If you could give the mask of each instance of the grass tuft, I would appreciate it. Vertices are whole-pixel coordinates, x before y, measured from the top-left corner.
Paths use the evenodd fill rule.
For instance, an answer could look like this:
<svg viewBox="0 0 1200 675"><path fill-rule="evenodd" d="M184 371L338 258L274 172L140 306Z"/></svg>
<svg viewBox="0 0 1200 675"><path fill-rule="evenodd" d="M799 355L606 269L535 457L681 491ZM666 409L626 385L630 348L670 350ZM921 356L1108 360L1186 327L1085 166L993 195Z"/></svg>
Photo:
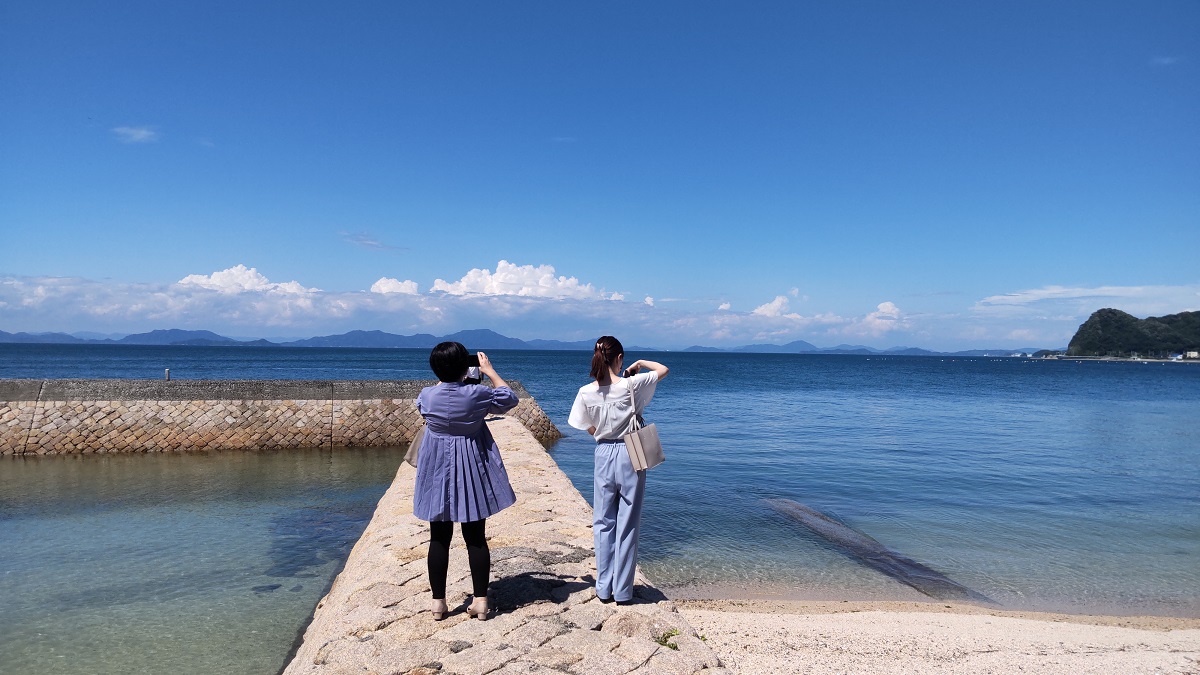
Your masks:
<svg viewBox="0 0 1200 675"><path fill-rule="evenodd" d="M670 641L670 639L679 635L680 631L677 629L673 629L664 633L655 640L659 645L678 651L678 645Z"/></svg>

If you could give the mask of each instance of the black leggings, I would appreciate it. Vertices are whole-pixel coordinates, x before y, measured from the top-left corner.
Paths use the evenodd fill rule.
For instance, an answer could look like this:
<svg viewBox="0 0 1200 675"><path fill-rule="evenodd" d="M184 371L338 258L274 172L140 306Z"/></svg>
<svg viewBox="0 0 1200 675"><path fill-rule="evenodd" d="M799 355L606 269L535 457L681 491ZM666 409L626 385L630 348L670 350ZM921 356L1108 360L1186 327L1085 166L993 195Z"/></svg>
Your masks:
<svg viewBox="0 0 1200 675"><path fill-rule="evenodd" d="M485 535L485 519L472 522L460 523L461 531L466 544L475 598L485 598L488 590L490 571L490 554ZM449 559L449 550L453 534L453 522L448 521L430 522L431 533L427 561L431 591L433 599L445 599L446 582Z"/></svg>

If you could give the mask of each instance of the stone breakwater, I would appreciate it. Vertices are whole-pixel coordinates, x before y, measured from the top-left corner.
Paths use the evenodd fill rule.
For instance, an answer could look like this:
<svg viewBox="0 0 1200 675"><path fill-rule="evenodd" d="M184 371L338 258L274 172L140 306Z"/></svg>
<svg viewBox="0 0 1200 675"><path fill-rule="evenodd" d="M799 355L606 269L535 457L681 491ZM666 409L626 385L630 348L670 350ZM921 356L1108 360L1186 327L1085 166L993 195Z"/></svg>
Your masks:
<svg viewBox="0 0 1200 675"><path fill-rule="evenodd" d="M447 598L451 611L445 621L434 622L429 612L430 596L426 567L429 525L411 515L415 469L404 463L326 597L320 601L302 643L284 674L335 673L502 675L521 673L726 673L719 659L670 601L638 573L633 605L600 604L593 589L595 571L590 507L531 433L515 419L491 418L488 423L500 447L518 502L488 520L487 530L492 559L491 616L486 622L468 618L465 612L471 584L465 548L457 531L451 551Z"/></svg>
<svg viewBox="0 0 1200 675"><path fill-rule="evenodd" d="M0 380L0 455L40 455L121 452L155 452L230 449L264 450L309 447L397 447L408 443L420 422L414 400L427 381L47 380ZM539 441L550 442L561 435L534 400L519 383L512 383L521 403L506 415L520 421Z"/></svg>

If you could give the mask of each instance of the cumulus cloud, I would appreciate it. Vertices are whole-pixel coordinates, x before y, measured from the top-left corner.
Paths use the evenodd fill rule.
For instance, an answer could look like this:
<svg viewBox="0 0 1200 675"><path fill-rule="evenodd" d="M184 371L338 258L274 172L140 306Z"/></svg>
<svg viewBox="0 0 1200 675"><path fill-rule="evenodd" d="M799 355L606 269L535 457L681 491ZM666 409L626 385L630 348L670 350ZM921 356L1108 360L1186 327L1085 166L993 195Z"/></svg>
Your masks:
<svg viewBox="0 0 1200 675"><path fill-rule="evenodd" d="M156 142L160 137L159 133L151 128L147 127L134 127L122 126L111 129L112 132L121 143L138 144Z"/></svg>
<svg viewBox="0 0 1200 675"><path fill-rule="evenodd" d="M415 281L407 280L402 282L394 278L382 277L371 286L370 290L372 293L385 294L394 293L414 295L419 293L418 285Z"/></svg>
<svg viewBox="0 0 1200 675"><path fill-rule="evenodd" d="M891 301L879 303L873 311L861 316L843 316L830 312L820 312L809 315L804 315L791 310L788 296L778 294L773 300L757 307L747 314L728 312L719 312L708 317L715 329L711 335L718 339L731 338L737 335L750 333L756 341L768 341L801 339L812 340L824 336L834 340L848 336L879 338L893 332L900 332L912 328L911 320ZM727 302L718 309L727 309Z"/></svg>
<svg viewBox="0 0 1200 675"><path fill-rule="evenodd" d="M482 326L521 338L591 339L600 334L619 334L640 344L671 347L700 344L724 346L803 339L821 346L857 341L882 348L904 343L931 348L1006 347L1062 347L1091 311L1109 305L1144 317L1200 308L1200 284L1185 286L1068 287L1053 286L990 296L959 312L935 315L902 309L893 301L884 301L850 312L797 312L798 302L788 289L749 311L733 311L731 302L697 308L648 295L632 299L557 273L551 265L517 265L501 260L494 270L470 270L453 283L440 280L440 291L422 293L416 281L381 276L369 289L331 292L305 286L299 281L275 283L253 267L241 264L208 274L191 274L175 283L158 284L99 281L62 277L0 277L0 314L6 331L92 330L133 332L165 327L202 328L234 335L324 335L356 329L376 329L405 334L420 332L438 334Z"/></svg>
<svg viewBox="0 0 1200 675"><path fill-rule="evenodd" d="M726 303L712 313L687 315L676 318L673 327L676 332L682 334L692 333L698 335L698 339L732 343L786 342L798 339L815 339L816 335L831 335L853 321L831 313L819 313L807 316L788 311L788 302L786 296L777 296L773 300L749 312L734 312L725 307Z"/></svg>
<svg viewBox="0 0 1200 675"><path fill-rule="evenodd" d="M889 301L877 305L876 311L870 313L850 326L850 334L868 335L877 337L899 329L908 327L907 322L900 309L893 303Z"/></svg>
<svg viewBox="0 0 1200 675"><path fill-rule="evenodd" d="M784 316L789 307L789 302L787 296L779 295L771 301L752 310L752 314L769 317L775 317Z"/></svg>
<svg viewBox="0 0 1200 675"><path fill-rule="evenodd" d="M651 308L625 303L622 294L596 290L589 284L555 274L552 266L518 266L502 261L494 273L469 272L457 285L445 284L456 292L421 293L416 281L382 277L367 290L330 292L304 286L298 281L275 283L253 267L242 264L208 274L192 274L169 284L143 284L56 277L0 277L0 302L6 331L82 330L135 331L166 327L201 328L248 336L266 330L296 334L321 335L368 327L398 333L447 332L484 326L519 337L549 337L575 339L635 325L658 325L644 316Z"/></svg>
<svg viewBox="0 0 1200 675"><path fill-rule="evenodd" d="M295 281L280 283L273 283L254 268L247 268L243 263L233 267L207 275L192 274L187 276L176 283L181 286L202 288L226 294L234 294L252 292L264 292L288 294L305 294L321 291L315 288L307 288Z"/></svg>
<svg viewBox="0 0 1200 675"><path fill-rule="evenodd" d="M596 298L601 296L592 285L582 283L575 277L556 276L556 269L550 265L517 265L501 259L494 272L484 269L472 269L457 282L448 282L438 278L434 282L430 292L441 292L453 295L518 296L584 299Z"/></svg>

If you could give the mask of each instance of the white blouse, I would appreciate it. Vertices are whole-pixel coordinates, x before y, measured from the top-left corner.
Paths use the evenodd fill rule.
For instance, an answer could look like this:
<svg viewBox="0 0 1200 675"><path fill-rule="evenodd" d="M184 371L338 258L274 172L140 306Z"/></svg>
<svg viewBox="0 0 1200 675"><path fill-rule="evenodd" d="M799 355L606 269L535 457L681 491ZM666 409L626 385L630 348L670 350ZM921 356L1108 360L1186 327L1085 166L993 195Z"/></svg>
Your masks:
<svg viewBox="0 0 1200 675"><path fill-rule="evenodd" d="M571 409L568 420L570 426L584 431L595 426L593 437L597 440L617 440L632 431L635 418L635 408L631 407L629 391L632 389L636 403L636 411L643 411L654 395L659 375L653 371L647 371L628 378L623 378L607 386L600 386L594 381L580 388Z"/></svg>

